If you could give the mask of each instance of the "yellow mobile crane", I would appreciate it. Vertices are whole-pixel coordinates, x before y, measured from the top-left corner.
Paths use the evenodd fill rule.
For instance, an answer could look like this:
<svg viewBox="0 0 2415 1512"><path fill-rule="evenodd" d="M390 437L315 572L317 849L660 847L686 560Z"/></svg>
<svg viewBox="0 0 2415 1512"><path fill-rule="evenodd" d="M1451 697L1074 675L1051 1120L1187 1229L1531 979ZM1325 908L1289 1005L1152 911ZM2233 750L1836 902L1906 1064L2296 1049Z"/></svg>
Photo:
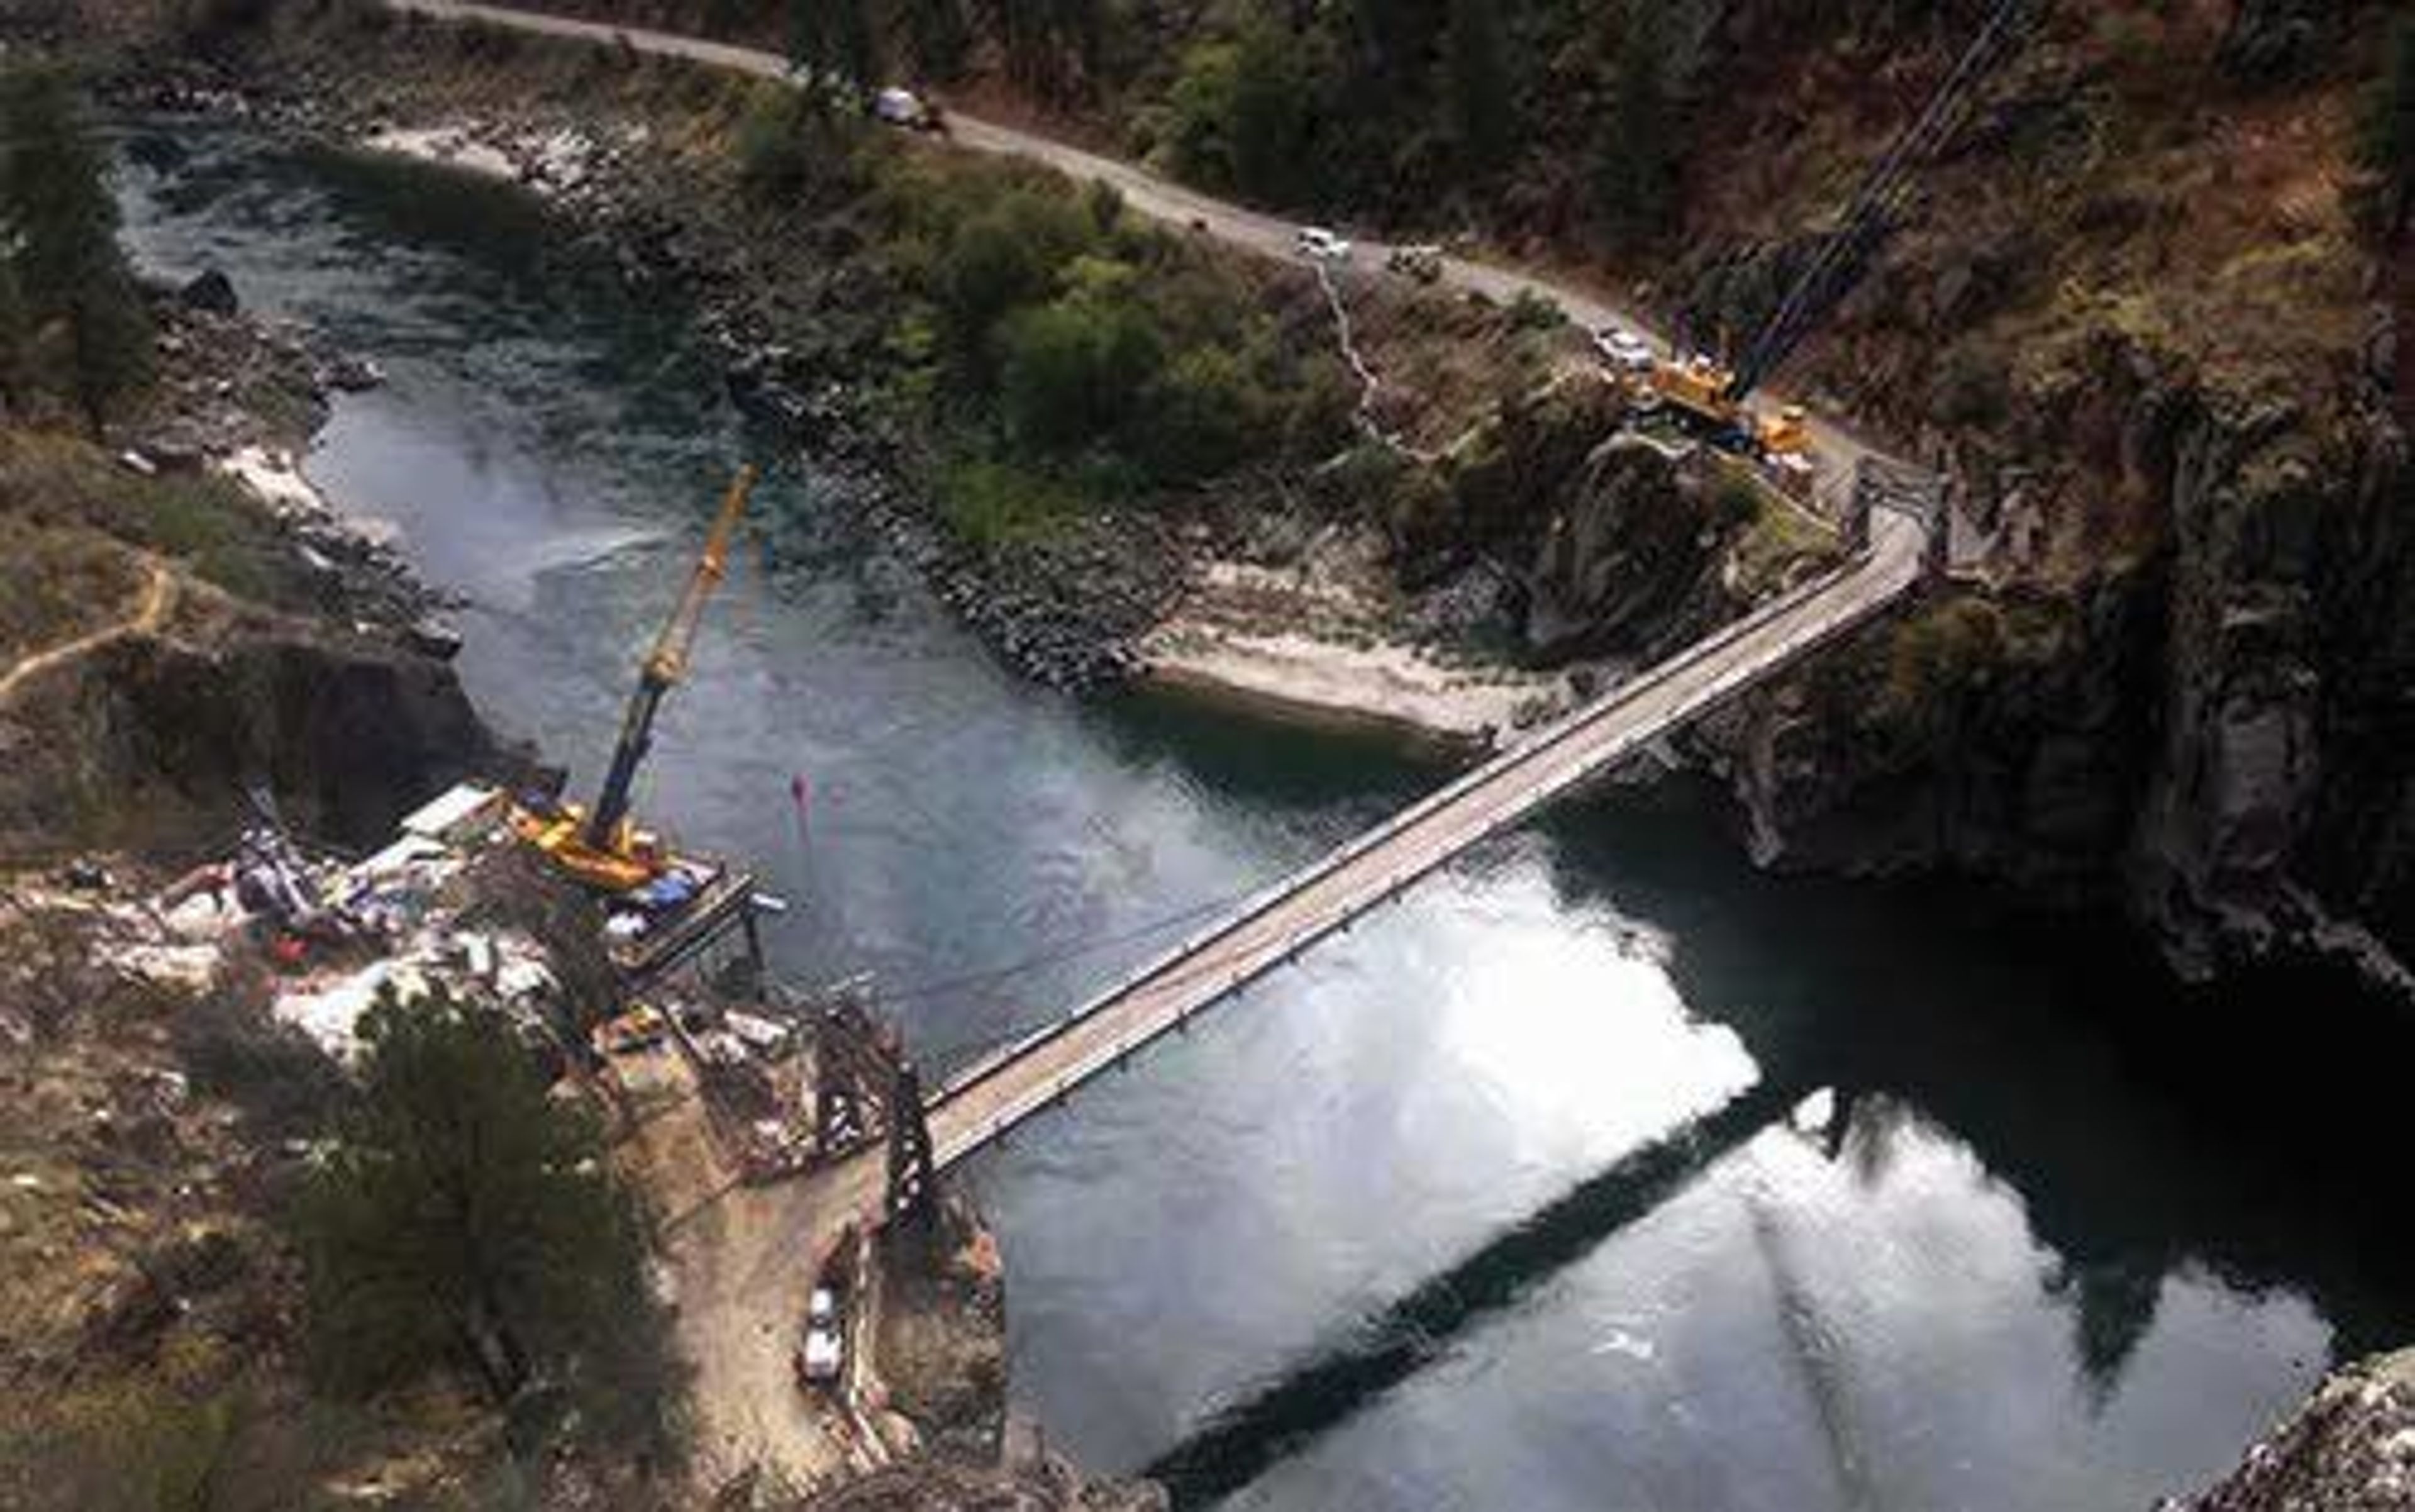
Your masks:
<svg viewBox="0 0 2415 1512"><path fill-rule="evenodd" d="M728 488L683 592L642 663L607 774L592 814L570 802L544 812L515 806L510 820L518 836L578 881L603 891L624 891L653 879L668 864L659 839L629 823L630 794L636 774L651 745L652 726L663 696L684 677L694 638L704 607L725 576L730 541L758 474L752 464L742 466Z"/></svg>
<svg viewBox="0 0 2415 1512"><path fill-rule="evenodd" d="M1756 415L1747 401L1854 286L1884 239L1910 212L1918 169L1942 151L1972 112L1986 81L2009 64L2051 7L2052 0L1998 0L1988 20L1923 110L1873 165L1838 222L1786 289L1780 303L1743 346L1732 367L1700 352L1680 352L1675 361L1656 367L1642 386L1646 401L1666 406L1679 423L1722 448L1784 467L1807 462L1811 444L1808 417L1799 406L1786 405L1775 415Z"/></svg>

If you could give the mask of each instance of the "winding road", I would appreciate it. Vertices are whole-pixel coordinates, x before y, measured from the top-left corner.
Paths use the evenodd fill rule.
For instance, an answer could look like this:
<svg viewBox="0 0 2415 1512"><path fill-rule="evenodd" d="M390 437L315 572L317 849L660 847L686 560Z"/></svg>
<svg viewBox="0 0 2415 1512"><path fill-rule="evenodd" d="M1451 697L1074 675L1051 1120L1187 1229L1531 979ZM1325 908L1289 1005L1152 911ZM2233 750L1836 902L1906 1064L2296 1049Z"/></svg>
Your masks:
<svg viewBox="0 0 2415 1512"><path fill-rule="evenodd" d="M927 1104L936 1164L950 1167L1058 1101L1094 1074L1123 1060L1438 867L1665 733L1882 612L1920 582L1929 534L1925 519L1889 506L1871 513L1867 550L1670 657L1265 892L1115 987L957 1076ZM792 1182L717 1189L685 1207L665 1244L680 1286L683 1339L700 1367L704 1460L723 1474L752 1461L808 1481L834 1472L845 1450L799 1409L786 1364L805 1268L845 1222L881 1214L886 1152L875 1145ZM1294 257L1292 223L1177 186L1127 163L958 112L951 114L951 139L960 148L1032 158L1117 188L1132 210L1279 261ZM634 48L776 80L787 76L786 60L770 52L687 37L453 0L385 0L394 9ZM1442 281L1506 303L1526 293L1553 300L1580 324L1645 325L1591 292L1530 273L1452 257L1443 262ZM1878 454L1834 420L1811 421L1821 465L1834 478L1858 478ZM659 1162L679 1173L711 1161L692 1145ZM1358 255L1379 262L1388 248L1373 245Z"/></svg>
<svg viewBox="0 0 2415 1512"><path fill-rule="evenodd" d="M1113 187L1133 211L1278 261L1294 261L1298 223L1183 187L1125 160L1105 157L1049 137L972 115L952 106L948 112L948 140L960 148L1045 162L1077 180L1094 180ZM632 48L772 80L788 78L788 59L771 52L657 30L596 22L466 0L384 0L392 9L451 21L480 21L530 32ZM1443 257L1439 282L1507 305L1523 295L1552 301L1574 322L1589 331L1610 323L1647 336L1659 356L1670 355L1670 340L1637 314L1587 289L1534 272L1461 257ZM1863 457L1878 451L1837 417L1812 412L1808 425L1822 466L1848 478ZM1362 262L1381 266L1392 245L1360 240L1356 255ZM1756 412L1770 414L1792 401L1781 392L1763 390L1751 403Z"/></svg>

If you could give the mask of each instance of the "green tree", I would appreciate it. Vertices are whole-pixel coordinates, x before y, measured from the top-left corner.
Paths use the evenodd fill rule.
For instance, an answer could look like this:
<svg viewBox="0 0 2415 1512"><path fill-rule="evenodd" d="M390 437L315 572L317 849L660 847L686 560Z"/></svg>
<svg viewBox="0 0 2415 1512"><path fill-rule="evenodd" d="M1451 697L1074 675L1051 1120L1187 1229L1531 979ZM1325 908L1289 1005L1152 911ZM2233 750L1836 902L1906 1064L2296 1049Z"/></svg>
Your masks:
<svg viewBox="0 0 2415 1512"><path fill-rule="evenodd" d="M971 39L961 0L903 0L903 22L907 46L919 77L945 82L963 73Z"/></svg>
<svg viewBox="0 0 2415 1512"><path fill-rule="evenodd" d="M2389 37L2382 72L2370 92L2361 132L2361 155L2368 167L2379 175L2385 229L2393 235L2404 228L2415 197L2415 19L2400 19L2394 23Z"/></svg>
<svg viewBox="0 0 2415 1512"><path fill-rule="evenodd" d="M1227 133L1234 186L1247 195L1272 202L1286 202L1303 193L1308 183L1309 127L1312 118L1312 79L1305 61L1304 41L1269 18L1258 17L1242 31L1236 54Z"/></svg>
<svg viewBox="0 0 2415 1512"><path fill-rule="evenodd" d="M470 1368L500 1401L539 1379L569 1383L594 1430L631 1445L664 1446L673 1385L662 1321L642 1283L642 1243L633 1210L608 1174L601 1143L591 1122L548 1096L548 1082L500 1014L438 998L402 1006L387 999L364 1015L360 1092L340 1120L338 1139L297 1205L295 1230L306 1270L310 1365L326 1385L364 1393L409 1381L448 1362Z"/></svg>
<svg viewBox="0 0 2415 1512"><path fill-rule="evenodd" d="M1140 425L1137 460L1161 481L1178 482L1213 477L1229 470L1246 457L1264 430L1268 410L1239 358L1223 347L1207 346L1185 352L1168 367L1149 397Z"/></svg>
<svg viewBox="0 0 2415 1512"><path fill-rule="evenodd" d="M24 402L32 360L32 325L12 259L0 253L0 412L14 411Z"/></svg>
<svg viewBox="0 0 2415 1512"><path fill-rule="evenodd" d="M68 389L97 437L118 400L142 386L149 379L152 337L149 316L116 238L118 217L105 179L103 160L82 119L73 89L63 72L46 68L21 71L0 79L0 229L5 231L26 325L41 339L54 328L64 336L63 367Z"/></svg>
<svg viewBox="0 0 2415 1512"><path fill-rule="evenodd" d="M978 371L985 367L993 329L1011 309L1046 298L1055 287L1058 269L1088 244L1090 218L1065 196L1017 187L955 228L938 262L936 283L946 332L958 353Z"/></svg>
<svg viewBox="0 0 2415 1512"><path fill-rule="evenodd" d="M1449 94L1455 128L1467 167L1482 174L1498 167L1506 155L1513 128L1510 88L1504 60L1498 7L1502 0L1451 0L1448 37Z"/></svg>
<svg viewBox="0 0 2415 1512"><path fill-rule="evenodd" d="M1374 72L1397 92L1422 75L1443 26L1438 0L1354 0L1353 12L1365 52L1372 60Z"/></svg>
<svg viewBox="0 0 2415 1512"><path fill-rule="evenodd" d="M812 94L823 99L850 91L865 91L879 86L884 69L878 28L866 0L790 0L788 7L788 62Z"/></svg>
<svg viewBox="0 0 2415 1512"><path fill-rule="evenodd" d="M1145 308L1117 296L1076 292L1045 306L1023 310L1008 320L1001 332L1001 393L1009 431L1023 445L1044 451L1066 451L1113 435L1130 416L1164 365L1163 342Z"/></svg>
<svg viewBox="0 0 2415 1512"><path fill-rule="evenodd" d="M1613 67L1612 95L1595 150L1595 198L1598 221L1614 245L1641 245L1669 231L1678 208L1684 112L1669 82L1673 32L1666 0L1626 0L1623 28Z"/></svg>

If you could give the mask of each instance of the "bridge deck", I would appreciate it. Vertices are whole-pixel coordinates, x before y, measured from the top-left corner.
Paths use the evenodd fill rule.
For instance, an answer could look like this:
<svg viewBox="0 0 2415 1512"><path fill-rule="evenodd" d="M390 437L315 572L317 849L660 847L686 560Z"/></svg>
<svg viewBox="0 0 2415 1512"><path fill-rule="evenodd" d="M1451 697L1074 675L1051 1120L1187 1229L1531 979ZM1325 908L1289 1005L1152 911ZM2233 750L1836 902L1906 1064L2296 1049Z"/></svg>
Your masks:
<svg viewBox="0 0 2415 1512"><path fill-rule="evenodd" d="M1480 841L1512 825L1565 790L1876 614L1919 580L1926 531L1914 518L1882 511L1874 522L1870 550L1838 572L1810 583L1682 651L1571 715L1539 737L1482 765L1385 824L1245 904L1232 916L1178 946L1111 991L972 1067L931 1100L928 1115L936 1160L942 1169L969 1156L1079 1085ZM879 1201L881 1152L875 1148L828 1169L816 1185L849 1208L869 1213Z"/></svg>

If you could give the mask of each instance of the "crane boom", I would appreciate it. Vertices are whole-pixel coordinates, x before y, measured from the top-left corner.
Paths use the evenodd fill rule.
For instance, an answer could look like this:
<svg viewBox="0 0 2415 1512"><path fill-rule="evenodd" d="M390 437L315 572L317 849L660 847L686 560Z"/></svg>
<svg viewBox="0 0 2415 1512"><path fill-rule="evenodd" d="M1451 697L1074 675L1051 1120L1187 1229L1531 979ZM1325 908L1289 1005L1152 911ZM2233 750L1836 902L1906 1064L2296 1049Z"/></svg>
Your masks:
<svg viewBox="0 0 2415 1512"><path fill-rule="evenodd" d="M682 593L641 665L638 684L631 696L608 772L582 838L587 846L600 851L618 850L618 831L627 814L635 774L651 747L652 726L664 696L683 678L701 613L726 576L728 547L757 476L756 468L743 464L729 486Z"/></svg>
<svg viewBox="0 0 2415 1512"><path fill-rule="evenodd" d="M1918 117L1896 140L1865 178L1838 224L1789 288L1776 311L1761 327L1739 358L1724 397L1740 405L1792 352L1826 314L1852 290L1876 248L1891 231L1910 194L1913 169L1941 151L1967 119L1981 83L2010 62L2052 0L2002 0Z"/></svg>

